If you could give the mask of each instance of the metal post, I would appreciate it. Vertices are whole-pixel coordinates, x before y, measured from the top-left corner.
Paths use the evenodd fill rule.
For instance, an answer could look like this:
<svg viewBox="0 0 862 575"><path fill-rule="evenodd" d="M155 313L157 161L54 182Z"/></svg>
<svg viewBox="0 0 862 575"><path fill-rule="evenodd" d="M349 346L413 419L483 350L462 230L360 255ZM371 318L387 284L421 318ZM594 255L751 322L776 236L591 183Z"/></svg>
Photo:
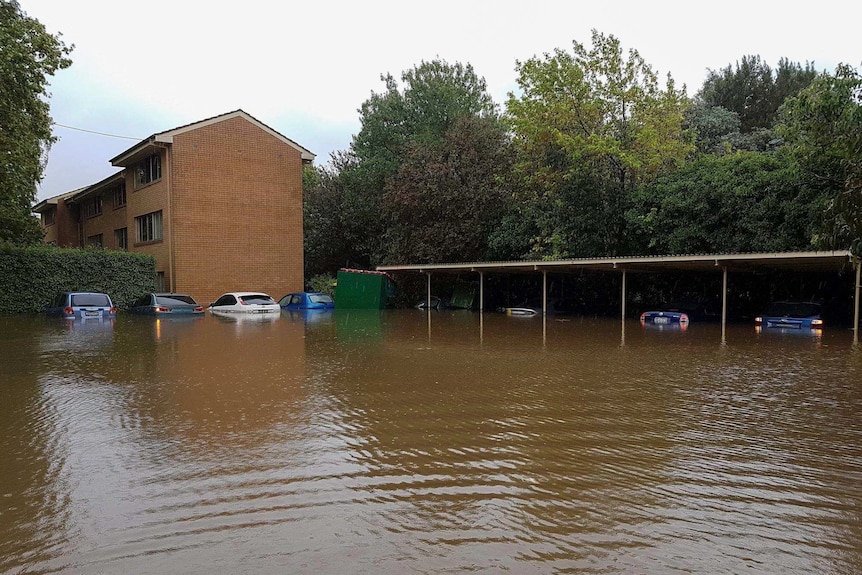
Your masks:
<svg viewBox="0 0 862 575"><path fill-rule="evenodd" d="M430 314L431 306L431 272L426 272L427 278L427 288L426 305L426 309Z"/></svg>
<svg viewBox="0 0 862 575"><path fill-rule="evenodd" d="M721 339L721 344L726 344L726 328L727 306L727 293L728 277L727 266L723 267L723 280L722 303L722 309L721 330L722 334Z"/></svg>
<svg viewBox="0 0 862 575"><path fill-rule="evenodd" d="M862 260L858 259L855 260L856 266L856 276L854 302L854 324L853 329L854 335L853 340L854 346L858 346L859 342L860 303L860 279L862 279Z"/></svg>
<svg viewBox="0 0 862 575"><path fill-rule="evenodd" d="M479 311L484 313L484 273L480 271L479 273L480 279L480 292Z"/></svg>
<svg viewBox="0 0 862 575"><path fill-rule="evenodd" d="M626 312L626 271L624 268L622 271L622 291L621 296L622 300L621 307L621 318L623 322L625 322Z"/></svg>
<svg viewBox="0 0 862 575"><path fill-rule="evenodd" d="M625 346L625 330L626 308L626 301L627 297L626 290L626 271L624 268L622 271L621 303L621 346Z"/></svg>
<svg viewBox="0 0 862 575"><path fill-rule="evenodd" d="M547 270L543 270L543 291L542 306L542 310L543 316L547 315Z"/></svg>

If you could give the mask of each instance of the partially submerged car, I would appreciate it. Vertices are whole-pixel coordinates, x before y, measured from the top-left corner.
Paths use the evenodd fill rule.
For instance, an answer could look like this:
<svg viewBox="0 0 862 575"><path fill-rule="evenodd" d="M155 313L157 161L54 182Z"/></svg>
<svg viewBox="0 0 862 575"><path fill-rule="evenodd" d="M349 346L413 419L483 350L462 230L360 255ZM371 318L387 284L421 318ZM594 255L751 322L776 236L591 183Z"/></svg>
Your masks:
<svg viewBox="0 0 862 575"><path fill-rule="evenodd" d="M186 294L172 293L149 293L142 296L137 300L133 304L129 309L129 312L144 315L154 315L158 316L167 315L203 315L205 309L190 296Z"/></svg>
<svg viewBox="0 0 862 575"><path fill-rule="evenodd" d="M79 292L72 291L59 293L46 310L47 315L57 315L69 319L79 319L84 320L113 318L116 314L116 309L110 297L106 293L90 292Z"/></svg>
<svg viewBox="0 0 862 575"><path fill-rule="evenodd" d="M270 296L264 293L258 292L230 292L224 294L209 306L210 311L215 315L224 314L224 315L243 314L280 314L281 308L277 302Z"/></svg>
<svg viewBox="0 0 862 575"><path fill-rule="evenodd" d="M822 310L821 304L813 302L802 302L782 301L772 303L764 313L755 317L755 326L762 328L770 328L790 330L819 330L825 326L821 316Z"/></svg>
<svg viewBox="0 0 862 575"><path fill-rule="evenodd" d="M690 321L688 314L682 311L660 310L655 311L649 311L643 312L640 316L640 324L645 325L688 325Z"/></svg>
<svg viewBox="0 0 862 575"><path fill-rule="evenodd" d="M429 309L442 310L447 308L448 306L447 302L441 298L437 296L432 295L430 298L430 306L427 299L423 299L415 305L415 309Z"/></svg>
<svg viewBox="0 0 862 575"><path fill-rule="evenodd" d="M310 309L317 310L321 310L334 309L335 305L334 301L330 295L318 292L297 292L285 295L278 303L282 309L293 310L306 310Z"/></svg>

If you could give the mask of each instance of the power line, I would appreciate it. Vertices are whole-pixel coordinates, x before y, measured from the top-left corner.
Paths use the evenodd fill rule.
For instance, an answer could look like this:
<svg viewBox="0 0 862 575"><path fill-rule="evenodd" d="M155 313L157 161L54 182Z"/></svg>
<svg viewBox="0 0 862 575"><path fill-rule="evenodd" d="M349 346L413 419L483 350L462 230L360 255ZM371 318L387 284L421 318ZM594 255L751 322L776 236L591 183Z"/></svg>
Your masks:
<svg viewBox="0 0 862 575"><path fill-rule="evenodd" d="M123 136L95 131L66 125L55 122L54 121L53 125L73 130L109 137L132 140L141 140L141 138L133 137Z"/></svg>

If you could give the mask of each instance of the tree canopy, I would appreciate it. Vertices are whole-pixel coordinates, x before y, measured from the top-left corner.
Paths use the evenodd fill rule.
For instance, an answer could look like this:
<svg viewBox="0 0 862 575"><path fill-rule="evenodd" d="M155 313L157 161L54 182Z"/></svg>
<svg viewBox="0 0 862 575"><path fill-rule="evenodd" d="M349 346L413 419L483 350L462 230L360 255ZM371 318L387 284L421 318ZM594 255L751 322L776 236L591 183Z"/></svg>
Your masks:
<svg viewBox="0 0 862 575"><path fill-rule="evenodd" d="M619 253L627 248L626 233L623 217L629 196L638 185L651 180L664 171L680 165L694 148L683 128L683 112L687 104L685 90L677 90L671 76L661 88L656 74L635 49L625 56L617 38L593 31L591 50L574 41L572 52L558 50L541 58L532 58L517 65L520 95L510 94L507 106L509 118L522 153L519 165L528 194L522 200L532 204L539 232L532 242L533 255L552 257Z"/></svg>
<svg viewBox="0 0 862 575"><path fill-rule="evenodd" d="M16 0L0 0L0 119L0 240L16 244L31 244L41 241L42 233L37 221L31 214L31 208L36 197L36 186L42 179L46 155L54 140L46 90L49 76L71 64L71 60L66 56L72 51L56 36L48 33L42 23L24 14Z"/></svg>

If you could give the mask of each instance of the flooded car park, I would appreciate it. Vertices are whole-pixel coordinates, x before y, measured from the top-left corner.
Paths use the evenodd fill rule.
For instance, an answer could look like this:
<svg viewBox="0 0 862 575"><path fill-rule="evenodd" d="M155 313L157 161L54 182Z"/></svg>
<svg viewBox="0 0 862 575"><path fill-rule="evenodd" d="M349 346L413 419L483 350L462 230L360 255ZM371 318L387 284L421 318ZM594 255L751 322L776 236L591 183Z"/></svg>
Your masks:
<svg viewBox="0 0 862 575"><path fill-rule="evenodd" d="M30 316L0 318L0 368L5 398L0 407L0 458L12 464L1 473L0 573L183 572L256 572L329 573L472 572L733 573L850 573L862 570L858 509L862 504L862 422L862 357L848 330L823 330L817 338L757 333L752 325L730 325L724 346L718 325L692 323L686 331L645 330L633 319L622 331L619 320L506 316L498 313L334 310L323 315L283 311L276 321L226 320L213 316L182 322L119 315L114 322L81 326Z"/></svg>

